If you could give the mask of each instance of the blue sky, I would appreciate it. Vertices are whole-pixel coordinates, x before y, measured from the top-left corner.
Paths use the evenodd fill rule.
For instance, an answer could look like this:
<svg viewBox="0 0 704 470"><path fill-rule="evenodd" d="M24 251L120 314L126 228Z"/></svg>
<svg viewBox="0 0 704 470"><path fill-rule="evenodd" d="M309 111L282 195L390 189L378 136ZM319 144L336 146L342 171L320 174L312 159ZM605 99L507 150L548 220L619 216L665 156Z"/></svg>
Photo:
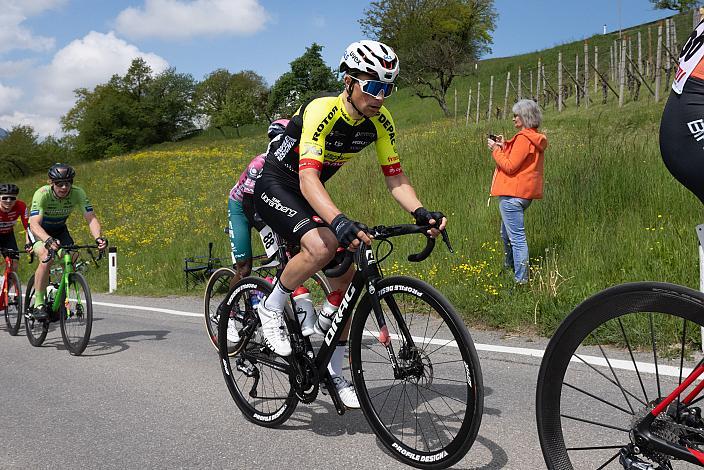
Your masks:
<svg viewBox="0 0 704 470"><path fill-rule="evenodd" d="M247 69L260 73L270 85L289 68L289 62L300 56L313 41L323 45L323 57L331 67L336 66L346 44L363 37L358 23L370 1L251 0L0 0L0 127L8 128L20 124L31 124L42 136L60 133L59 118L74 104L73 89L80 87L92 87L107 80L114 73L124 74L133 56L140 55L157 71L172 67L199 80L218 67L235 72ZM499 57L534 51L601 33L605 23L609 32L618 29L620 23L625 27L669 16L671 12L653 9L649 0L591 0L579 2L571 0L495 0L495 7L499 15L490 57Z"/></svg>

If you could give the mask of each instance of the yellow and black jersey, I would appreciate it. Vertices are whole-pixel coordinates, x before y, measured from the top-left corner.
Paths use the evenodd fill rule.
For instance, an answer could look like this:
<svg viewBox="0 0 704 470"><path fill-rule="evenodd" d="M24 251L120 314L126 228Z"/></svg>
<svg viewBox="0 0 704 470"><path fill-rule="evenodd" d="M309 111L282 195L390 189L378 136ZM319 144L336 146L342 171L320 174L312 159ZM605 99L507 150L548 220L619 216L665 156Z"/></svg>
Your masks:
<svg viewBox="0 0 704 470"><path fill-rule="evenodd" d="M316 98L302 105L291 119L284 134L278 136L270 144L267 155L267 163L275 167L278 174L284 176L291 182L298 182L300 169L314 168L321 172L320 179L324 183L345 163L370 144L375 142L378 162L385 176L390 176L402 173L399 159L395 146L395 127L390 113L383 105L377 114L369 118L352 119L344 109L343 94Z"/></svg>

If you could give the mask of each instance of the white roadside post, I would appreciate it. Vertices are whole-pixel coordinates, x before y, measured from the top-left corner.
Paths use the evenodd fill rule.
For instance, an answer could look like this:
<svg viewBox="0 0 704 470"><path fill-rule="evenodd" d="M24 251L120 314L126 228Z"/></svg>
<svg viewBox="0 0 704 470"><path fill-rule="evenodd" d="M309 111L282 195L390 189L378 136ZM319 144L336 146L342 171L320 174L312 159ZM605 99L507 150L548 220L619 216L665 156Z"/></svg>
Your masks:
<svg viewBox="0 0 704 470"><path fill-rule="evenodd" d="M117 287L117 247L112 246L108 248L109 256L109 293L115 292Z"/></svg>

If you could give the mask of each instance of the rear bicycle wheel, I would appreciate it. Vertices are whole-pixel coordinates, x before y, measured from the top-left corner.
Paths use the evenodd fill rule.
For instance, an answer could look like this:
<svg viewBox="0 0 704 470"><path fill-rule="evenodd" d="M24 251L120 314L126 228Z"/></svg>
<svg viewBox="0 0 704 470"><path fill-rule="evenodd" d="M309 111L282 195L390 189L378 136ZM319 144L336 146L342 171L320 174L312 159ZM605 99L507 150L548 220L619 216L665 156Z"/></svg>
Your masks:
<svg viewBox="0 0 704 470"><path fill-rule="evenodd" d="M28 280L27 287L27 291L25 295L24 307L25 321L25 328L28 340L32 346L38 347L42 345L48 333L49 323L48 321L38 321L34 320L31 314L31 310L33 307L35 295L34 282L34 275Z"/></svg>
<svg viewBox="0 0 704 470"><path fill-rule="evenodd" d="M628 458L643 465L628 468L691 468L691 464L643 448L638 455L629 453L630 432L662 398L670 394L683 380L702 357L700 325L704 325L704 294L684 287L665 283L640 282L616 286L596 294L579 305L563 322L553 336L545 352L540 368L536 392L536 406L538 433L544 458L549 469L594 469L599 468L624 469L620 453L623 448ZM689 405L677 413L663 412L651 425L650 432L676 446L686 446L699 451L704 450L701 434L704 429L701 422L687 421L688 429L682 426L697 410Z"/></svg>
<svg viewBox="0 0 704 470"><path fill-rule="evenodd" d="M7 293L5 310L4 312L9 334L15 337L20 329L23 312L22 305L22 296L21 285L17 272L11 271L7 278Z"/></svg>
<svg viewBox="0 0 704 470"><path fill-rule="evenodd" d="M287 359L279 356L265 346L260 322L254 306L265 296L271 294L272 286L268 281L258 277L246 277L239 281L227 295L227 307L235 313L234 317L220 316L218 325L219 353L222 372L230 394L245 418L252 422L265 427L277 427L286 421L295 410L298 400L289 378L290 366ZM232 344L227 341L226 333L230 319L237 323L240 336L233 357L224 352Z"/></svg>
<svg viewBox="0 0 704 470"><path fill-rule="evenodd" d="M213 346L218 350L218 335L217 337L219 315L218 308L225 303L227 294L230 290L230 281L236 274L232 268L226 267L222 267L213 272L206 286L204 298L204 320L207 333ZM235 348L231 348L227 351L232 353Z"/></svg>
<svg viewBox="0 0 704 470"><path fill-rule="evenodd" d="M62 304L59 311L61 332L64 345L72 355L79 355L83 353L89 341L92 329L93 315L91 294L86 280L82 274L78 273L69 273L68 282Z"/></svg>
<svg viewBox="0 0 704 470"><path fill-rule="evenodd" d="M452 306L443 295L426 283L412 278L398 276L382 279L376 286L386 326L382 329L372 306L369 294L365 294L353 317L350 338L350 349L352 376L364 415L380 440L393 456L404 463L419 468L435 469L448 467L462 459L474 442L480 426L483 409L483 385L480 364L471 336ZM395 357L397 368L395 372L390 357Z"/></svg>

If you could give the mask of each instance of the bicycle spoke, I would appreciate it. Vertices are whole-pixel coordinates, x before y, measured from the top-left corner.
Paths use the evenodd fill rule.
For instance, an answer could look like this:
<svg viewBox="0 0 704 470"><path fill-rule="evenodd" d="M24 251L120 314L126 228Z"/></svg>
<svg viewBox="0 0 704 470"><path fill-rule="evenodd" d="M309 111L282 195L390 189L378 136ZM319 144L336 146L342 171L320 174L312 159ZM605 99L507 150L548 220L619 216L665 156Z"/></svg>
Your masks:
<svg viewBox="0 0 704 470"><path fill-rule="evenodd" d="M617 383L613 381L602 372L597 369L592 365L587 362L577 354L573 355L587 366L603 377L608 381L619 388L621 391L626 393L638 401L645 407L646 403L642 401L637 397L631 393L631 392L620 387Z"/></svg>
<svg viewBox="0 0 704 470"><path fill-rule="evenodd" d="M614 404L597 396L579 388L566 382L563 382L563 385L569 388L571 388L583 394L595 399L624 413L632 416L634 413L629 411Z"/></svg>
<svg viewBox="0 0 704 470"><path fill-rule="evenodd" d="M631 411L632 415L634 412L633 408L626 394L625 390L621 384L615 371L600 343L598 346L603 356L606 361L611 372L618 386L621 391L626 402Z"/></svg>
<svg viewBox="0 0 704 470"><path fill-rule="evenodd" d="M633 364L642 390L644 395L645 401L649 402L647 394L641 375L634 357L632 348L624 327L620 317L617 320L628 349L631 360Z"/></svg>
<svg viewBox="0 0 704 470"><path fill-rule="evenodd" d="M658 393L658 399L662 398L661 385L657 357L656 344L654 328L653 321L653 314L651 311L649 314L649 323L650 327L652 344L653 356L656 374L657 387Z"/></svg>
<svg viewBox="0 0 704 470"><path fill-rule="evenodd" d="M600 470L604 468L610 463L616 459L619 455L619 453L617 453L614 455L603 464L595 470Z"/></svg>
<svg viewBox="0 0 704 470"><path fill-rule="evenodd" d="M606 428L612 429L626 433L630 433L630 430L611 425L596 422L591 420L585 419L563 414L560 414L560 416L568 419L593 425Z"/></svg>

